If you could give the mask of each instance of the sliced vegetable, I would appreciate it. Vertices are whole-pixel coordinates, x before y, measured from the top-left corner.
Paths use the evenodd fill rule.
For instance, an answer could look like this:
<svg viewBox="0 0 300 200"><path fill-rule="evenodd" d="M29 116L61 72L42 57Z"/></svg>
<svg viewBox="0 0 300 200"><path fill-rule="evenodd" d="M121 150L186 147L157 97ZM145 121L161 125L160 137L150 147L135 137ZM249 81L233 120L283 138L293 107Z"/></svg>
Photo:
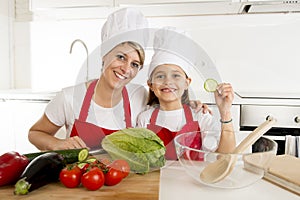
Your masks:
<svg viewBox="0 0 300 200"><path fill-rule="evenodd" d="M54 152L49 152L41 155L40 155L32 160L27 166L22 174L20 178L15 185L15 189L14 194L18 195L22 195L27 194L27 193L45 185L52 182L58 181L60 172L64 167L64 158L61 154Z"/></svg>
<svg viewBox="0 0 300 200"><path fill-rule="evenodd" d="M114 160L119 159L126 160L130 167L131 171L138 173L146 173L153 169L161 167L165 165L165 159L164 155L166 150L162 140L152 131L145 128L129 128L127 129L123 129L106 136L102 141L102 146Z"/></svg>
<svg viewBox="0 0 300 200"><path fill-rule="evenodd" d="M15 183L18 179L28 164L29 162L28 158L24 156L19 154L18 152L12 151L10 152L4 153L4 154L0 156L0 186L2 186L10 184Z"/></svg>
<svg viewBox="0 0 300 200"><path fill-rule="evenodd" d="M89 155L89 151L86 149L81 149L83 150L79 151L78 156L78 161L81 162L87 159Z"/></svg>
<svg viewBox="0 0 300 200"><path fill-rule="evenodd" d="M208 92L215 92L217 88L218 84L219 83L215 80L211 78L207 79L204 83L204 89Z"/></svg>
<svg viewBox="0 0 300 200"><path fill-rule="evenodd" d="M24 154L29 160L30 161L31 161L35 158L43 154L51 152L55 152L60 154L63 156L66 163L69 164L79 161L79 159L83 159L83 160L87 158L88 156L88 150L85 148L80 148L78 149L73 149L59 150L47 151L39 152Z"/></svg>

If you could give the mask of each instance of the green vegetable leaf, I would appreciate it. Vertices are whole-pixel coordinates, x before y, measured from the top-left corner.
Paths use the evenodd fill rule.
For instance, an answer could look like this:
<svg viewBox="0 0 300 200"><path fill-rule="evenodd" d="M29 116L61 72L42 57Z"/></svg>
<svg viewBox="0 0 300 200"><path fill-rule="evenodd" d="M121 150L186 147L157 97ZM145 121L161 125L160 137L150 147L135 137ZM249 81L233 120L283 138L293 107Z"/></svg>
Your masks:
<svg viewBox="0 0 300 200"><path fill-rule="evenodd" d="M105 137L102 141L102 146L109 154L113 159L123 159L127 160L131 168L131 170L137 173L145 173L149 172L151 168L155 169L164 166L165 162L164 153L165 155L166 150L162 140L153 132L145 128L128 128L113 133Z"/></svg>

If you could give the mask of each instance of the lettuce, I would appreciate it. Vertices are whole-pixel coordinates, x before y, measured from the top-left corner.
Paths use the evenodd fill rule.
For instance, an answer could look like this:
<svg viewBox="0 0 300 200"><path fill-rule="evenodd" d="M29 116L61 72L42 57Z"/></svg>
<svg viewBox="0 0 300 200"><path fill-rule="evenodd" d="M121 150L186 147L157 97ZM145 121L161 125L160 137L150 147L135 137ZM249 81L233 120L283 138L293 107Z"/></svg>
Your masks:
<svg viewBox="0 0 300 200"><path fill-rule="evenodd" d="M107 136L103 139L101 144L103 149L107 151L110 156L114 159L124 159L129 163L130 167L133 172L142 174L147 173L151 170L159 168L165 165L165 157L164 157L166 150L162 140L153 132L145 128L126 128L113 133Z"/></svg>

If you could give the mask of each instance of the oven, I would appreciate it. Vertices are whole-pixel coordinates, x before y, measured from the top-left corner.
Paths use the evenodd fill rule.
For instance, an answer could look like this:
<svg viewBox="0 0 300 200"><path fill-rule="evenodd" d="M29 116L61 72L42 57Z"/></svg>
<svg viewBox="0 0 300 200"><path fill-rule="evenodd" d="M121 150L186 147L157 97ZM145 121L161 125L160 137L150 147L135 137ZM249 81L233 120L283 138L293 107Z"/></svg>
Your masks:
<svg viewBox="0 0 300 200"><path fill-rule="evenodd" d="M245 132L251 132L265 120L271 117L275 118L277 121L275 125L269 131L264 134L264 136L273 140L277 142L278 146L277 154L289 154L298 157L300 156L299 150L300 144L299 145L300 131L300 105L273 105L251 104L242 105L240 109L240 131ZM263 140L259 140L251 147L254 152L260 144L260 142L264 142Z"/></svg>

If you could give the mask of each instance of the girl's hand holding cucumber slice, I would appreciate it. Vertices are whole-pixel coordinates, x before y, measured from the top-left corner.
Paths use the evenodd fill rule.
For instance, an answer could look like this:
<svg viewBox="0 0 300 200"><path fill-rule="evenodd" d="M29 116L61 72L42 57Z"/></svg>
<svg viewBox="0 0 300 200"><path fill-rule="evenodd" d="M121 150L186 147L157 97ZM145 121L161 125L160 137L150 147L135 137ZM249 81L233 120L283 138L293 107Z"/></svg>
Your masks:
<svg viewBox="0 0 300 200"><path fill-rule="evenodd" d="M207 79L204 84L204 87L206 91L210 92L214 92L215 102L218 108L220 116L221 130L221 135L219 143L216 152L224 153L228 153L232 152L235 148L236 144L235 138L235 134L232 121L233 121L231 113L231 109L234 97L234 92L232 87L230 83L219 83L213 79Z"/></svg>
<svg viewBox="0 0 300 200"><path fill-rule="evenodd" d="M204 87L205 91L214 93L216 103L219 109L220 114L222 122L223 121L227 121L231 119L231 112L230 112L232 104L234 98L234 94L233 89L230 83L218 83L215 79L211 78L208 78L204 83Z"/></svg>

